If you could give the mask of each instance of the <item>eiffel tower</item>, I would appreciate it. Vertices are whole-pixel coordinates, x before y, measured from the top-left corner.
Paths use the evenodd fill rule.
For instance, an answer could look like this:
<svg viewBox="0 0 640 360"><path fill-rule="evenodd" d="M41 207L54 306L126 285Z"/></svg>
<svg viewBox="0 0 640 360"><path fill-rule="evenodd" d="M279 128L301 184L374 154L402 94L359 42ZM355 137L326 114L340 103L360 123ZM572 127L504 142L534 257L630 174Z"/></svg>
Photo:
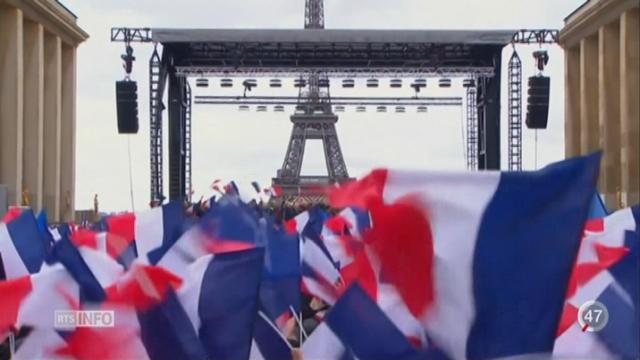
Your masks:
<svg viewBox="0 0 640 360"><path fill-rule="evenodd" d="M281 188L285 197L297 196L308 197L313 200L314 195L319 195L323 186L339 183L349 180L349 176L339 143L335 126L338 118L332 111L329 89L329 80L326 75L315 71L309 74L307 79L302 78L295 80L300 87L298 103L294 114L290 117L293 127L282 167L278 170L276 178L272 179L273 185ZM325 160L327 168L327 176L301 176L301 171L306 141L312 139L321 140L323 144ZM305 0L305 29L324 29L324 11L323 0Z"/></svg>

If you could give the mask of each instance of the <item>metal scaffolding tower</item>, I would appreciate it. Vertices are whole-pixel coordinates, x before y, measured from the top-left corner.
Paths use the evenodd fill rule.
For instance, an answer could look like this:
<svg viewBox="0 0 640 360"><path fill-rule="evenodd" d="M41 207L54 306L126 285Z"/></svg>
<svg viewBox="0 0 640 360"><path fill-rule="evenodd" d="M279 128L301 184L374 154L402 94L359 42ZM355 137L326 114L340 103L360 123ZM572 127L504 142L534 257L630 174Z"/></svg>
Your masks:
<svg viewBox="0 0 640 360"><path fill-rule="evenodd" d="M186 81L186 98L185 121L185 132L184 136L185 142L185 172L186 200L191 203L192 193L192 99L192 93L190 84Z"/></svg>
<svg viewBox="0 0 640 360"><path fill-rule="evenodd" d="M305 0L305 18L304 29L324 29L324 11L323 0Z"/></svg>
<svg viewBox="0 0 640 360"><path fill-rule="evenodd" d="M467 166L468 170L478 170L478 132L477 109L477 93L475 87L467 87L466 90L466 152Z"/></svg>
<svg viewBox="0 0 640 360"><path fill-rule="evenodd" d="M509 61L508 68L508 169L512 171L518 171L522 170L522 66L520 58L514 48L513 53Z"/></svg>
<svg viewBox="0 0 640 360"><path fill-rule="evenodd" d="M163 199L163 163L162 150L163 146L162 123L162 112L163 108L161 96L161 59L155 47L149 62L150 97L149 95L150 106L150 191L151 201Z"/></svg>

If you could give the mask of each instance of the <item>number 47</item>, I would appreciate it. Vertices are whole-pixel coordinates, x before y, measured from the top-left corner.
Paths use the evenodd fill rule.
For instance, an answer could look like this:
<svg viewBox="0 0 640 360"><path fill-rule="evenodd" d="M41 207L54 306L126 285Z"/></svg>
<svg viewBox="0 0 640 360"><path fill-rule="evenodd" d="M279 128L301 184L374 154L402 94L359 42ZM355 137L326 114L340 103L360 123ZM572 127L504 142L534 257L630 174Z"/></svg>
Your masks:
<svg viewBox="0 0 640 360"><path fill-rule="evenodd" d="M599 320L599 316L600 317L603 311L600 309L595 309L591 310L592 309L588 310L584 317L587 322L592 323L594 322L592 312L595 313L595 322L596 324Z"/></svg>

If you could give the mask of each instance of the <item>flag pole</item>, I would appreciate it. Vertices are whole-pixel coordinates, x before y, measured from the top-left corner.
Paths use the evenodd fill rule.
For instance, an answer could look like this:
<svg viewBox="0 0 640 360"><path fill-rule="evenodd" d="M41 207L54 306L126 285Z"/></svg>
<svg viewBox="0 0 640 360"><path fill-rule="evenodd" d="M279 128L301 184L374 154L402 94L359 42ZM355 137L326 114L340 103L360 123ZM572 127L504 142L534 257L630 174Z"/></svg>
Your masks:
<svg viewBox="0 0 640 360"><path fill-rule="evenodd" d="M302 346L302 344L305 339L303 339L303 326L302 321L297 321L298 322L299 332L299 348L303 347ZM303 313L299 313L300 319L301 320L302 314ZM296 320L298 320L297 318ZM294 316L295 318L295 315Z"/></svg>
<svg viewBox="0 0 640 360"><path fill-rule="evenodd" d="M9 335L9 343L10 359L13 359L15 354L15 335L13 331L11 331Z"/></svg>
<svg viewBox="0 0 640 360"><path fill-rule="evenodd" d="M308 338L308 334L306 332L303 327L302 312L297 313L291 304L289 307L295 320L298 325L300 332L299 337L300 335L300 343L302 343L303 336L304 334L304 339Z"/></svg>

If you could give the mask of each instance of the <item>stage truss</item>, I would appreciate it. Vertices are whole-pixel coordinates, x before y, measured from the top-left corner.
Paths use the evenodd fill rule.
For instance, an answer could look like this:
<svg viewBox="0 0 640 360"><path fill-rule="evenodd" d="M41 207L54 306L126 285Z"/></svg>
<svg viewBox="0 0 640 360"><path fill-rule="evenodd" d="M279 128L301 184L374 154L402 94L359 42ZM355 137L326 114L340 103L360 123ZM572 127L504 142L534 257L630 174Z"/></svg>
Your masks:
<svg viewBox="0 0 640 360"><path fill-rule="evenodd" d="M188 197L191 191L191 104L229 105L234 104L257 105L295 105L296 97L216 97L192 96L186 79L190 77L244 78L299 78L318 73L333 79L382 78L412 79L425 78L456 78L475 79L475 87L465 95L468 122L466 131L473 135L466 143L467 160L471 168L481 169L500 169L500 88L501 50L507 44L546 44L557 43L558 30L478 31L441 30L435 31L369 30L205 30L133 28L111 28L111 40L128 44L135 42L162 44L162 56L155 49L150 62L150 115L151 199L163 199L162 112L165 107L162 101L165 88L169 94L168 114L169 120L169 199ZM462 96L448 99L411 97L393 98L354 97L350 98L332 98L332 105L429 106L463 106ZM474 103L470 104L470 94L476 97Z"/></svg>

